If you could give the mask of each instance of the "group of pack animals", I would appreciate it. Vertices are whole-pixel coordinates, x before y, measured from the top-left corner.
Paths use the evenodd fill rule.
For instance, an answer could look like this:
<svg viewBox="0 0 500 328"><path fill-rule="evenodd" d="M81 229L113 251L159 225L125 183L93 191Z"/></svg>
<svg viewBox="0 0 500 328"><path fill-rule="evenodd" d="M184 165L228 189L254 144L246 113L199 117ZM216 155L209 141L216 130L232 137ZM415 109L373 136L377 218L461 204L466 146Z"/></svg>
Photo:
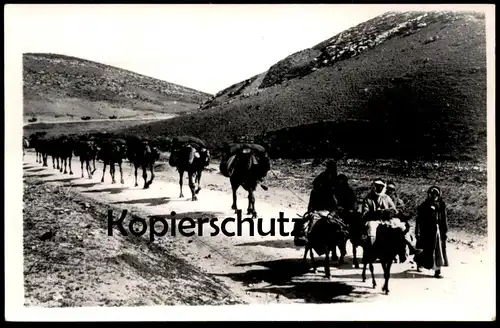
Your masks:
<svg viewBox="0 0 500 328"><path fill-rule="evenodd" d="M122 165L126 159L135 167L135 186L138 186L137 178L138 168L142 169L144 183L143 188L147 189L154 182L154 163L160 159L159 145L147 139L133 136L116 136L111 134L101 133L72 136L66 135L51 137L39 132L23 138L23 157L25 148L34 148L37 163L47 166L47 157L51 155L53 168L65 174L73 174L71 163L72 156L78 156L81 164L81 177L84 178L84 163L90 180L96 170L95 161L100 160L103 164L103 174L100 182L104 182L106 167L109 166L112 183L116 183L115 178L115 163L120 169L120 182L124 184ZM339 264L343 264L346 253L346 244L349 239L353 247L353 264L359 269L356 253L357 247L363 247L363 265L362 278L364 282L366 267L369 263L374 289L376 285L373 270L373 263L379 259L383 267L385 281L383 290L388 293L388 283L391 265L394 259L405 247L400 233L393 229L380 229L377 233L376 247L365 244L362 238L362 228L357 223L362 221L354 217L360 213L353 213L350 219L341 218L339 213L330 213L329 218L324 217L315 224L315 228L306 233L305 227L312 222L312 215L305 215L304 220L294 223L293 235L308 234L303 260L306 265L307 253L310 253L314 272L316 267L312 250L314 249L320 256L325 254L325 275L330 278L329 253L333 253L332 258L337 258L336 248L341 249ZM236 192L241 185L248 193L248 205L247 214L257 217L254 193L258 185L267 190L262 181L270 169L270 161L264 148L258 145L246 143L232 146L220 164L221 174L230 179L233 198L232 209L238 211ZM184 171L188 174L189 184L193 201L197 200L197 195L201 189L200 183L202 172L210 163L210 152L202 140L192 137L171 138L168 148L171 153L169 160L170 166L175 167L179 173L180 197L184 197L182 192ZM148 169L150 173L150 180L146 179Z"/></svg>
<svg viewBox="0 0 500 328"><path fill-rule="evenodd" d="M161 147L170 151L169 165L176 168L179 173L180 198L183 198L183 183L184 173L188 174L188 180L192 201L196 201L201 188L201 179L203 170L210 164L211 153L203 140L194 137L184 136L151 140L134 136L118 136L113 134L101 133L78 135L70 135L48 136L46 132L38 132L23 138L23 157L27 148L35 149L36 162L46 167L49 155L52 159L52 167L63 173L73 175L71 161L73 156L79 157L81 165L81 175L83 179L85 170L90 180L96 170L96 160L103 162L102 183L105 179L106 168L108 165L112 183L116 183L115 176L115 165L118 165L120 173L120 182L124 184L122 164L127 160L135 167L135 186L138 186L137 176L139 167L142 169L144 183L143 188L147 189L153 182L155 176L154 171L155 162L159 160ZM232 209L237 210L237 200L236 193L241 185L248 193L248 213L256 217L254 192L263 177L270 168L269 160L261 161L257 160L263 152L263 147L251 150L245 149L237 154L233 154L240 148L234 148L229 149L227 170L220 166L224 176L229 177L233 191L233 198ZM148 169L151 174L148 181ZM263 189L267 189L266 185L261 185Z"/></svg>
<svg viewBox="0 0 500 328"><path fill-rule="evenodd" d="M351 241L354 267L359 270L359 263L357 257L357 248L361 247L363 251L362 260L363 266L361 275L362 281L366 282L366 270L368 265L371 274L373 289L377 286L374 274L374 263L379 259L384 273L384 284L382 289L387 295L389 291L389 278L392 264L398 260L404 262L408 255L408 251L403 235L409 230L408 216L402 215L398 217L401 223L398 227L394 227L390 211L381 215L386 217L381 219L384 223L379 226L376 233L375 241L371 241L366 234L366 229L360 213L356 211L348 214L338 211L313 211L305 214L302 220L296 221L293 228L294 241L296 246L304 246L303 264L308 268L307 255L309 254L311 260L313 272L317 270L313 250L320 256L325 255L324 268L326 278L331 278L330 265L330 253L332 261L338 260L339 265L343 264L347 253L346 249L347 241ZM340 257L337 256L336 248L340 249ZM401 226L405 226L403 231Z"/></svg>

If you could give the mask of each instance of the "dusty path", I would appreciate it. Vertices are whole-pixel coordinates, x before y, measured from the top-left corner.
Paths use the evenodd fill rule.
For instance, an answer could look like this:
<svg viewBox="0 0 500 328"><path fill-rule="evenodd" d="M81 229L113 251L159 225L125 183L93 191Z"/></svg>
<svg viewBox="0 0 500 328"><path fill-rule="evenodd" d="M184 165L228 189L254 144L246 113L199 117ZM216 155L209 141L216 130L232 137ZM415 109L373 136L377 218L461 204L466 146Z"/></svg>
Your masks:
<svg viewBox="0 0 500 328"><path fill-rule="evenodd" d="M361 271L352 267L351 248L348 244L347 264L340 267L332 267L332 280L323 279L323 266L314 274L310 272L304 273L299 263L304 251L293 246L293 237L269 236L249 236L248 224L243 224L242 237L210 236L212 229L209 225L203 225L203 237L176 236L174 241L184 256L197 266L221 279L237 292L245 295L247 301L257 303L315 303L370 302L399 305L408 304L415 313L420 308L434 304L445 304L443 311L465 315L464 311L474 312L484 310L486 300L490 300L495 287L491 285L494 277L485 247L468 247L460 243L450 243L448 247L451 267L443 269L444 279L432 279L432 272L417 273L408 263L394 265L390 282L390 295L386 296L381 293L382 271L379 264L375 265L377 288L372 290L370 280L365 283L361 282ZM176 171L163 164L163 172L157 173L154 183L147 191L133 185L132 170L128 164L124 165L125 185L119 184L119 173L117 168L117 184L111 184L110 175L106 174L104 183L100 183L103 168L100 163L92 180L80 177L80 162L74 158L72 164L74 176L64 175L51 167L45 168L35 162L34 154L27 152L24 159L24 175L72 188L97 201L126 209L142 217L159 216L168 219L171 212L175 210L177 220L186 217L216 217L220 219L227 217L235 217L234 211L230 210L231 198L229 182L215 172L205 172L202 182L205 187L200 193L198 202L190 202L190 193L186 182L184 188L185 199L179 199L179 190ZM297 217L296 213L303 213L305 209L289 201L293 196L286 190L271 189L266 194L259 190L256 206L259 218L263 218L263 230L267 231L272 218L276 218L279 212L284 212L284 217L291 218ZM246 210L247 202L245 195L239 191L238 206ZM158 237L155 243L161 244L173 239L168 233L163 237ZM228 230L234 231L235 227L234 223L227 225ZM284 228L286 232L291 232L291 223ZM96 232L105 236L107 231ZM142 185L141 172L138 183Z"/></svg>
<svg viewBox="0 0 500 328"><path fill-rule="evenodd" d="M24 301L25 306L49 307L118 306L191 305L224 305L239 304L243 301L215 278L202 271L179 256L179 249L170 243L171 248L143 243L143 240L119 235L109 236L100 232L107 229L107 222L101 219L107 216L108 206L90 201L76 191L63 187L44 183L33 178L26 177L24 185L23 227Z"/></svg>
<svg viewBox="0 0 500 328"><path fill-rule="evenodd" d="M120 121L132 121L136 120L137 121L142 120L146 121L155 120L163 120L170 119L177 116L172 114L169 115L165 114L160 115L156 115L151 117L141 117L119 118L114 119L104 118L97 118L85 121L84 121L79 118L72 119L68 120L48 119L42 119L36 122L23 122L23 127L35 124L41 124L39 123L45 124L64 123L87 122L92 122L113 121L111 122Z"/></svg>

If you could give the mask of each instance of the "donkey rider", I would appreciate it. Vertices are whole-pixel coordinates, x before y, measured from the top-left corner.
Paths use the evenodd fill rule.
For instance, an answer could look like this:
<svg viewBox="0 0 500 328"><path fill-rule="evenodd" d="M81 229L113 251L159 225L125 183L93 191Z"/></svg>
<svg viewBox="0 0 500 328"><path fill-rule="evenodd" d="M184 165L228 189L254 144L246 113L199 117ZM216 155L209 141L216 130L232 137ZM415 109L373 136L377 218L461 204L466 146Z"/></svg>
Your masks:
<svg viewBox="0 0 500 328"><path fill-rule="evenodd" d="M363 202L362 209L362 216L366 222L367 234L373 243L375 240L377 228L380 223L382 223L380 215L384 212L389 212L394 221L395 220L401 221L395 217L398 212L394 203L390 197L385 193L386 185L384 180L380 179L375 179L372 184L372 190L366 197ZM422 249L417 249L414 243L414 238L412 238L409 232L409 229L405 229L406 232L404 236L410 251L410 254L418 254L422 253Z"/></svg>

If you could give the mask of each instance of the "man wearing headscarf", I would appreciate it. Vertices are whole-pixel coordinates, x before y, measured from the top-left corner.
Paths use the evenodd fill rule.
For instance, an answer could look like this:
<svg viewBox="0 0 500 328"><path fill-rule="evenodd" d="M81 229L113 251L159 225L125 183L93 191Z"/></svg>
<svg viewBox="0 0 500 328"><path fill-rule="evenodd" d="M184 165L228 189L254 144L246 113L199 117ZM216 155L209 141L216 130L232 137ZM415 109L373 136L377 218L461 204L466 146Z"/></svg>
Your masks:
<svg viewBox="0 0 500 328"><path fill-rule="evenodd" d="M371 239L372 243L375 241L376 233L378 225L384 220L394 220L405 232L405 240L410 250L410 254L418 254L422 252L422 250L416 248L409 232L408 225L401 222L397 218L398 212L394 203L390 197L385 193L386 189L386 182L382 179L375 179L372 184L372 190L366 197L363 202L362 209L362 217L366 220L367 234L370 239Z"/></svg>
<svg viewBox="0 0 500 328"><path fill-rule="evenodd" d="M367 231L368 237L372 240L372 244L375 240L377 228L381 221L384 215L387 218L395 216L397 212L395 205L390 197L385 194L386 185L384 180L380 179L375 179L372 183L372 188L370 192L363 201L361 213L363 218L366 222Z"/></svg>
<svg viewBox="0 0 500 328"><path fill-rule="evenodd" d="M321 173L314 179L309 201L308 208L308 212L317 211L332 211L337 209L337 200L335 196L335 184L337 176L337 165L336 161L332 160L327 163L325 171Z"/></svg>
<svg viewBox="0 0 500 328"><path fill-rule="evenodd" d="M416 232L417 244L423 248L423 253L415 257L415 261L418 269L422 267L435 270L435 278L442 278L441 271L441 267L445 267L449 266L446 249L446 245L448 228L446 210L446 205L442 198L442 193L439 187L433 186L428 189L427 195L427 199L419 206L416 221Z"/></svg>

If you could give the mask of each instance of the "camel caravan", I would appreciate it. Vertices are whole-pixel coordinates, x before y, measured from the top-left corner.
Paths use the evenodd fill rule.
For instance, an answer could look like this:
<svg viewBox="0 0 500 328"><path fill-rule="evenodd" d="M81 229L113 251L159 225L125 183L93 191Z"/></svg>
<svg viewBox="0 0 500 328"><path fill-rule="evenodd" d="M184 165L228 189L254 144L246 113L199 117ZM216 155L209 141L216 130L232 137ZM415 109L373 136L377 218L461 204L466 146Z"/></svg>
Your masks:
<svg viewBox="0 0 500 328"><path fill-rule="evenodd" d="M406 262L412 254L418 270L422 268L434 270L436 278L442 278L441 267L449 266L446 251L447 229L446 207L442 199L441 190L436 186L429 188L426 201L420 205L417 212L415 235L410 233L410 217L396 193L394 183L380 179L373 180L370 193L360 202L355 192L349 185L347 175L337 173L337 157L327 163L325 171L318 175L314 180L307 210L301 219L294 223L292 234L296 246L305 247L303 262L308 269L307 254L311 257L312 269L317 272L313 251L320 256L325 256L325 277L330 278L330 258L341 266L344 262L347 241L352 242L353 264L358 270L357 248L363 248L361 280L366 281L366 267L370 269L373 288L376 287L373 264L379 260L383 269L385 282L382 290L388 295L391 265L395 262ZM202 173L210 163L210 152L204 140L190 136L182 136L171 139L161 138L150 140L133 136L120 136L104 133L98 133L75 136L65 135L54 137L38 132L23 139L23 150L30 147L35 150L36 162L48 167L48 156L52 157L52 167L65 174L73 174L71 163L72 156L79 157L81 165L81 177L91 179L96 170L96 160L103 162L102 183L108 166L112 184L116 183L115 166L119 169L121 184L125 184L122 167L126 160L135 168L135 186L138 186L137 176L139 167L142 171L143 189L147 189L153 183L155 162L160 161L161 148L170 150L169 165L176 168L179 174L180 197L183 197L183 177L186 172L192 201L197 201L201 188ZM242 137L227 146L219 167L220 173L230 180L233 199L231 208L237 212L237 191L241 186L248 194L247 214L257 218L254 193L259 185L264 191L269 189L263 182L271 168L271 161L265 148L248 137ZM340 259L337 255L337 247L340 251Z"/></svg>

